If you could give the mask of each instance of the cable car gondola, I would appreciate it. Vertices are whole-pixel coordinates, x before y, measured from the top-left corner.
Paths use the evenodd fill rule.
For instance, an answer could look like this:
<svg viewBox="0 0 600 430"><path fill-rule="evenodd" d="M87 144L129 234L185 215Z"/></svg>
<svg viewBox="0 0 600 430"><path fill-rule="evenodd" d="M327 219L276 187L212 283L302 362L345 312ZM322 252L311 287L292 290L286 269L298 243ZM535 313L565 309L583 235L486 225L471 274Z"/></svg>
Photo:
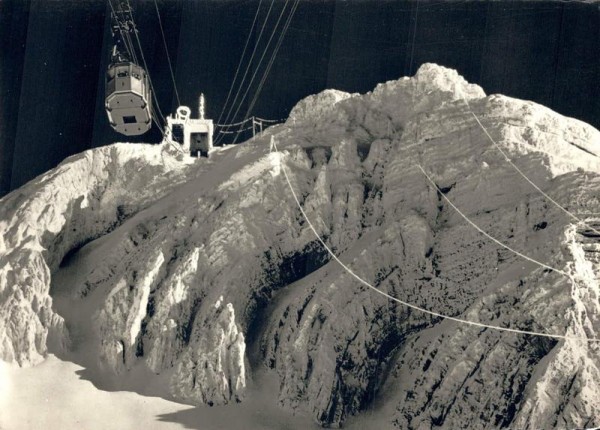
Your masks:
<svg viewBox="0 0 600 430"><path fill-rule="evenodd" d="M131 35L137 31L133 22L130 8L124 4L120 4L117 11L113 10L112 15L112 34L115 41L111 57L111 61L106 74L105 91L105 107L109 122L115 131L128 136L134 136L146 133L151 127L152 118L151 93L151 88L147 72L135 62L135 49L131 41Z"/></svg>

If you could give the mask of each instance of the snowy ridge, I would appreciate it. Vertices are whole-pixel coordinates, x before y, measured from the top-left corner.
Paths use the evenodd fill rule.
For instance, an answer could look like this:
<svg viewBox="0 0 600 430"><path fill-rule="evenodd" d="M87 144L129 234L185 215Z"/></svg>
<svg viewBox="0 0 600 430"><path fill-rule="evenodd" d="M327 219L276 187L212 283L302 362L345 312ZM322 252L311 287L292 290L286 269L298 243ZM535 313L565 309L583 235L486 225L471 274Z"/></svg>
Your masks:
<svg viewBox="0 0 600 430"><path fill-rule="evenodd" d="M50 273L56 270L64 255L69 251L115 227L127 216L165 193L166 187L181 180L179 172L186 165L161 148L150 148L145 145L120 144L82 153L69 158L54 170L39 177L0 200L0 250L2 257L0 261L0 289L3 299L0 303L0 358L22 364L39 362L46 353L46 337L53 334L57 343L64 343L66 339L62 318L53 312L51 299L49 295Z"/></svg>
<svg viewBox="0 0 600 430"><path fill-rule="evenodd" d="M426 63L415 76L381 84L365 96L329 90L299 102L284 125L272 127L262 136L192 165L165 152L161 147L120 145L91 151L85 156L103 160L97 173L90 163L75 171L61 167L46 175L71 184L76 191L64 193L51 182L33 182L0 201L0 221L14 226L30 224L36 234L23 234L10 244L6 233L0 269L19 281L3 287L0 304L14 310L1 328L3 360L33 363L44 357L50 319L71 332L70 356L101 373L126 375L145 368L169 383L171 397L196 404L243 403L247 383L263 366L279 376L279 404L294 413L309 414L319 425L338 426L375 404L384 425L402 428L541 428L591 426L600 413L599 345L539 338L458 325L411 310L373 294L328 257L299 212L281 170L283 166L308 218L333 252L356 273L390 295L440 313L512 328L597 338L600 326L598 238L553 206L516 173L475 122L462 96L498 143L538 186L588 223L597 223L600 210L600 133L584 123L564 117L538 105L502 96L490 96L449 69ZM527 262L478 233L455 211L415 165L418 161L440 190L483 230L522 253L571 274L576 282ZM36 213L47 213L44 223L17 209L19 201L40 206ZM80 215L67 209L84 196L91 211ZM65 204L52 211L45 193L60 195ZM82 223L87 229L73 240L65 232ZM33 283L28 274L45 265L44 275ZM269 153L269 136L275 136L280 153ZM88 241L82 248L59 265L68 251ZM81 181L90 171L98 174L93 183ZM26 344L18 343L27 329L33 338ZM37 299L25 293L34 286Z"/></svg>

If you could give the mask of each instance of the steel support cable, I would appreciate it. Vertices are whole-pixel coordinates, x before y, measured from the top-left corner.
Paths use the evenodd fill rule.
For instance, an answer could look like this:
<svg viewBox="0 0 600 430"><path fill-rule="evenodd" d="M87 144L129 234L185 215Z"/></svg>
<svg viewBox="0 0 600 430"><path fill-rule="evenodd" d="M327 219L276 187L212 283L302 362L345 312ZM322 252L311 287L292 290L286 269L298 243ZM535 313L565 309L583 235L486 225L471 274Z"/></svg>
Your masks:
<svg viewBox="0 0 600 430"><path fill-rule="evenodd" d="M297 195L294 190L286 169L284 163L281 163L281 169L294 200L307 224L317 239L330 256L334 260L350 275L363 285L390 300L420 312L462 324L500 331L551 338L562 340L568 340L579 341L588 343L595 342L600 342L600 338L589 338L556 334L545 333L533 331L516 329L478 322L451 316L429 310L414 304L399 299L385 292L374 286L356 274L353 270L340 260L327 244L323 240L316 229L311 222L303 208ZM274 150L282 155L279 151L274 141Z"/></svg>
<svg viewBox="0 0 600 430"><path fill-rule="evenodd" d="M162 22L158 6L156 0L154 0L154 4L156 11L158 19L160 30L161 33L169 68L172 81L175 93L179 107L181 103L177 88L174 74L166 40L162 24Z"/></svg>
<svg viewBox="0 0 600 430"><path fill-rule="evenodd" d="M494 139L483 125L479 118L473 111L468 101L464 95L464 93L461 93L462 100L464 101L469 111L479 126L487 137L493 144L497 150L501 153L509 164L532 186L548 200L574 220L588 228L596 234L600 235L600 231L590 225L580 218L575 215L550 196L536 184L512 161L508 155Z"/></svg>
<svg viewBox="0 0 600 430"><path fill-rule="evenodd" d="M415 44L417 31L418 18L419 8L419 0L417 0L416 4L415 15L415 23L413 33L412 43L410 57L409 70L408 74L412 74L412 69L414 53Z"/></svg>
<svg viewBox="0 0 600 430"><path fill-rule="evenodd" d="M254 116L251 116L242 121L236 123L224 124L219 124L217 123L213 125L216 127L221 127L223 128L228 127L232 127L245 124L253 119L254 119L258 122L269 123L280 123L284 121L285 121L285 119L273 120L269 120Z"/></svg>
<svg viewBox="0 0 600 430"><path fill-rule="evenodd" d="M291 10L283 29L282 33L281 33L276 46L273 52L266 69L262 77L258 87L252 100L246 112L245 117L248 117L251 111L254 107L259 97L267 77L271 69L275 59L284 39L293 17L299 4L299 0L295 0L295 2ZM268 121L266 120L262 122L276 122L274 121ZM237 136L234 142L237 140Z"/></svg>
<svg viewBox="0 0 600 430"><path fill-rule="evenodd" d="M234 126L241 126L252 120L255 120L255 123L245 128L234 131L226 130L221 131L218 133L227 134L237 134L253 129L257 123L265 122L270 123L275 123L282 122L279 120L264 120L260 118L254 117L250 117L245 120L234 124L215 124L215 126L223 128L228 127L230 128Z"/></svg>
<svg viewBox="0 0 600 430"><path fill-rule="evenodd" d="M266 67L262 77L246 112L244 117L248 117L254 106L260 94L268 76L281 45L290 23L292 17L295 12L295 8L298 4L299 0L296 0L288 17L272 54Z"/></svg>
<svg viewBox="0 0 600 430"><path fill-rule="evenodd" d="M254 118L258 121L265 123L280 123L285 121L285 119L271 120L266 119L255 116L248 118Z"/></svg>
<svg viewBox="0 0 600 430"><path fill-rule="evenodd" d="M261 91L273 65L278 52L281 46L291 22L299 3L299 0L295 0L289 15L284 25L282 33L281 33L276 46L272 54L266 69L262 76L261 80L249 107L245 115L247 117L250 113L259 97ZM267 119L263 122L269 122Z"/></svg>
<svg viewBox="0 0 600 430"><path fill-rule="evenodd" d="M286 0L273 29L270 36L266 46L260 58L257 66L252 76L244 94L238 105L237 109L233 115L232 120L235 119L241 108L243 102L246 98L255 79L259 71L265 57L268 51L272 41L279 27L279 23L280 23L282 19L290 0Z"/></svg>
<svg viewBox="0 0 600 430"><path fill-rule="evenodd" d="M139 60L136 51L134 42L129 31L126 31L125 33L128 44L130 47L132 54L134 63L139 65ZM137 29L136 25L135 25L132 20L132 24L134 33L137 33ZM130 11L132 12L132 10L130 7ZM141 51L141 47L140 45L140 49Z"/></svg>
<svg viewBox="0 0 600 430"><path fill-rule="evenodd" d="M239 130L235 133L236 135L232 142L232 144L236 144L238 139L242 132L247 131L245 130ZM254 120L251 127L253 130L254 128L257 123ZM254 117L250 117L253 119L254 119Z"/></svg>
<svg viewBox="0 0 600 430"><path fill-rule="evenodd" d="M158 117L154 107L151 107L150 112L151 117L154 122L160 131L164 138L165 133L163 128L158 119Z"/></svg>
<svg viewBox="0 0 600 430"><path fill-rule="evenodd" d="M231 127L244 124L251 120L252 118L251 116L250 118L246 118L245 120L235 123L223 124L215 124L215 126L222 127Z"/></svg>
<svg viewBox="0 0 600 430"><path fill-rule="evenodd" d="M238 88L231 104L224 119L224 123L235 120L235 113L233 117L230 116L235 108L237 102L244 85L244 83L249 72L256 54L270 15L275 2L276 1L272 0L262 25L257 39L254 45L252 53L244 71L244 73L240 82ZM223 136L219 136L216 143L218 143ZM260 67L260 60L257 67ZM265 49L265 51L268 47L268 43ZM240 102L240 105L243 101L243 98Z"/></svg>
<svg viewBox="0 0 600 430"><path fill-rule="evenodd" d="M259 13L263 0L260 0L249 32L245 43L241 57L239 62L231 85L228 92L227 96L217 120L217 123L219 123L226 108L228 103L234 87L246 53L252 33L255 27Z"/></svg>
<svg viewBox="0 0 600 430"><path fill-rule="evenodd" d="M286 1L283 7L269 39L261 57L248 85L241 100L240 100L237 108L231 120L235 119L241 108L243 102L246 98L254 81L266 54L273 38L276 33L282 18L288 5L290 0L286 0ZM230 119L228 119L224 122L226 122Z"/></svg>
<svg viewBox="0 0 600 430"><path fill-rule="evenodd" d="M125 38L126 36L127 43L130 48L132 59L135 64L139 64L139 63L135 49L133 42L129 33L130 32L125 32Z"/></svg>
<svg viewBox="0 0 600 430"><path fill-rule="evenodd" d="M247 65L246 66L243 76L227 114L223 122L226 123L235 119L235 115L232 119L231 114L235 106L251 66L261 40L274 4L276 0L271 0L271 2L264 20L260 31L256 41L251 55ZM220 140L218 137L217 144ZM223 136L218 136L221 138Z"/></svg>
<svg viewBox="0 0 600 430"><path fill-rule="evenodd" d="M135 23L133 15L133 11L131 8L129 0L126 0L129 8L130 8L132 16L132 22L134 29L134 33L140 52L140 53L148 79L157 111L159 114L161 121L165 122L164 114L163 115L159 105L158 100L147 65L138 33L136 24Z"/></svg>
<svg viewBox="0 0 600 430"><path fill-rule="evenodd" d="M157 119L156 113L154 111L151 115L151 117L154 122L158 128L161 132L161 133L164 137L164 130L161 125Z"/></svg>
<svg viewBox="0 0 600 430"><path fill-rule="evenodd" d="M221 133L226 134L237 134L250 130L254 128L254 126L250 126L236 131L221 131Z"/></svg>
<svg viewBox="0 0 600 430"><path fill-rule="evenodd" d="M130 58L136 63L135 56L135 52L131 43L131 39L127 37L130 35L126 32L124 32L120 24L117 13L112 3L112 0L107 0L110 7L112 15L118 24L119 34L121 35L121 39Z"/></svg>
<svg viewBox="0 0 600 430"><path fill-rule="evenodd" d="M275 58L280 47L283 39L291 21L291 17L294 15L296 7L297 7L299 0L295 0L295 1L282 28L282 30L276 43L270 58L264 71L256 90L252 100L244 116L246 119L249 116L250 112L254 106L269 73ZM233 140L232 144L236 143L240 136L240 133L238 133ZM256 71L258 73L258 67ZM248 91L250 88L248 86Z"/></svg>
<svg viewBox="0 0 600 430"><path fill-rule="evenodd" d="M125 39L126 43L129 47L129 52L131 53L132 59L135 64L139 64L139 63L135 47L128 28L124 33L125 35ZM135 33L136 29L135 24L132 23L133 27L133 30ZM132 11L131 7L129 5L130 9L130 13Z"/></svg>
<svg viewBox="0 0 600 430"><path fill-rule="evenodd" d="M223 130L219 131L219 134L237 134L250 129L254 127L252 126L248 127L242 130L237 131L233 131L229 130L233 127L243 125L250 121L254 120L258 123L265 123L270 124L281 123L285 121L285 119L275 120L267 120L259 117L251 116L242 121L236 123L226 124L213 124L217 127L221 128L225 128L228 130Z"/></svg>

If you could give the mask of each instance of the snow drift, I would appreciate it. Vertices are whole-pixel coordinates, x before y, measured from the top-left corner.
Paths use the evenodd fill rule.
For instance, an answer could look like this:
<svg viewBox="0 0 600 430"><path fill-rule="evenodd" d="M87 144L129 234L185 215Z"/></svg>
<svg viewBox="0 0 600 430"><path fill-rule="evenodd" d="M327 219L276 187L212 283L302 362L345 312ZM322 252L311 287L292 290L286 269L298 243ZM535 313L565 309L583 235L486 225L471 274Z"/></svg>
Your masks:
<svg viewBox="0 0 600 430"><path fill-rule="evenodd" d="M559 341L461 325L406 309L364 288L326 255L299 212L280 170L285 167L311 221L342 261L382 290L401 299L444 314L507 327L584 337L598 337L600 322L600 238L586 225L574 222L518 175L474 120L471 109L519 168L549 195L595 228L600 227L600 133L590 126L530 102L485 93L449 69L425 63L414 77L388 82L363 95L328 90L299 102L284 125L272 127L254 140L214 154L210 160L189 161L166 146L118 145L92 150L66 160L59 167L0 200L0 358L25 365L38 363L49 351L73 357L103 375L126 375L143 369L169 386L166 396L195 404L243 403L247 382L264 366L279 375L279 403L290 412L309 413L319 425L340 426L347 418L377 404L383 421L400 428L540 428L593 426L600 413L600 359L598 343ZM431 175L439 189L482 229L521 252L571 274L573 280L520 259L478 233L442 197L415 166L417 161ZM275 136L280 153L269 153L269 136Z"/></svg>

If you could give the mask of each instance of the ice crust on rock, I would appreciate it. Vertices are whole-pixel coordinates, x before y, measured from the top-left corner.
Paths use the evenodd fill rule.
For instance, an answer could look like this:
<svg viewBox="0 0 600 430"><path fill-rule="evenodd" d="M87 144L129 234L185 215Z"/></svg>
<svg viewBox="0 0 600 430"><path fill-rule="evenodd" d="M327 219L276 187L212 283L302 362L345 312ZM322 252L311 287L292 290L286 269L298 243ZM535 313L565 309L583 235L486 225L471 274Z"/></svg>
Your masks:
<svg viewBox="0 0 600 430"><path fill-rule="evenodd" d="M172 186L183 181L182 172L187 164L169 151L162 148L136 144L118 144L112 146L89 150L69 158L56 168L14 191L0 200L0 296L0 358L22 364L32 364L41 361L47 352L47 338L52 335L56 343L63 345L68 339L62 318L53 311L49 290L52 272L56 271L67 252L115 228L126 217L163 195Z"/></svg>
<svg viewBox="0 0 600 430"><path fill-rule="evenodd" d="M284 125L274 126L254 140L214 154L209 161L187 162L154 145L119 145L92 150L75 157L0 201L0 314L1 358L23 364L35 363L45 356L49 331L66 340L67 328L77 331L70 347L76 351L81 334L99 352L90 359L108 374L125 375L141 367L168 379L172 397L195 404L222 404L244 401L245 388L257 369L265 367L279 376L279 403L291 413L309 413L318 424L335 427L377 403L382 424L403 429L449 428L569 428L596 425L600 410L599 344L531 337L464 326L407 309L369 291L327 256L301 216L282 173L284 167L312 224L343 262L384 292L436 312L495 325L582 337L598 337L600 322L600 239L589 227L575 222L542 196L516 172L475 121L471 108L506 155L539 187L594 228L600 229L600 133L590 126L530 102L485 93L450 69L425 63L414 77L383 83L364 96L328 90L299 102ZM483 230L527 255L572 274L574 281L525 261L482 236L453 211L415 166L421 164L442 192ZM271 135L275 137L280 153L269 152ZM78 252L61 264L66 253L82 245Z"/></svg>
<svg viewBox="0 0 600 430"><path fill-rule="evenodd" d="M318 121L325 116L325 117L330 116L335 113L337 103L352 97L352 95L343 91L328 89L318 94L309 96L297 103L291 111L288 120L289 122L304 121Z"/></svg>
<svg viewBox="0 0 600 430"><path fill-rule="evenodd" d="M231 303L224 304L222 295L215 304L214 308L205 321L198 325L188 348L176 367L171 383L175 396L187 401L191 400L197 403L214 404L226 403L233 399L240 401L243 397L246 385L245 364L245 345L244 338L235 321L235 312Z"/></svg>

